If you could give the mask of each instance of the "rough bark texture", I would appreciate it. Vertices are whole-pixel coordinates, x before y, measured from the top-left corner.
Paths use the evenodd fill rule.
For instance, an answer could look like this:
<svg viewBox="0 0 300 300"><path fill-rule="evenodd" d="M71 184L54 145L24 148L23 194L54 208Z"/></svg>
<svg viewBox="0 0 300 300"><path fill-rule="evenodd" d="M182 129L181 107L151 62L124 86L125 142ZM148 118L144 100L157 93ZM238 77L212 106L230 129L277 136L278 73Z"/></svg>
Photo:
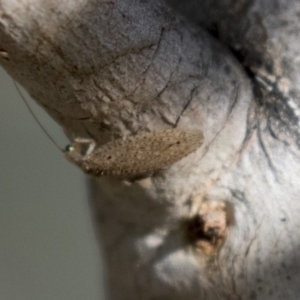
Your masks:
<svg viewBox="0 0 300 300"><path fill-rule="evenodd" d="M1 64L64 128L70 137L93 138L100 147L113 139L143 132L174 128L203 130L205 141L201 148L168 168L149 177L134 181L105 178L91 179L91 197L96 221L106 254L112 299L174 300L185 299L298 299L300 294L299 280L300 263L298 257L300 239L297 235L300 223L299 184L300 169L299 164L299 45L300 7L296 0L218 1L168 1L175 9L163 2L122 0L108 1L23 1L1 0L0 5L0 44ZM195 22L188 22L177 11L186 15Z"/></svg>

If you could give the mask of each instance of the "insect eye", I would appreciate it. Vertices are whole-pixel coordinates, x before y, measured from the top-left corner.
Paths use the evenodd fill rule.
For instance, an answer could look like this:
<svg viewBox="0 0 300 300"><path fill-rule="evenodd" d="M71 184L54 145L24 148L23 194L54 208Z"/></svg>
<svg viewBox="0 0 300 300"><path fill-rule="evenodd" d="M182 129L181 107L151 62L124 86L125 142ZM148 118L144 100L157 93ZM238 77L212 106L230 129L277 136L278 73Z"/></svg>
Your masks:
<svg viewBox="0 0 300 300"><path fill-rule="evenodd" d="M68 145L65 147L65 151L67 152L71 152L75 150L74 146L70 145Z"/></svg>

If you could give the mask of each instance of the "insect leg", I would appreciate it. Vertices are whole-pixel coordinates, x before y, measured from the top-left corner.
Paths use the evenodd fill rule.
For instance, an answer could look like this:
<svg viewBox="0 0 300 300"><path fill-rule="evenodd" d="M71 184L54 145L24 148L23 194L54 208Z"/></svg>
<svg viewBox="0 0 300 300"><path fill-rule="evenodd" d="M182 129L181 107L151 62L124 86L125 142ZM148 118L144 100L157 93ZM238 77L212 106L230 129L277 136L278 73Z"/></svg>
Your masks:
<svg viewBox="0 0 300 300"><path fill-rule="evenodd" d="M96 144L94 140L93 139L81 138L76 138L74 141L77 143L84 144L88 144L88 148L86 153L85 156L87 156L91 154L94 150L96 146Z"/></svg>

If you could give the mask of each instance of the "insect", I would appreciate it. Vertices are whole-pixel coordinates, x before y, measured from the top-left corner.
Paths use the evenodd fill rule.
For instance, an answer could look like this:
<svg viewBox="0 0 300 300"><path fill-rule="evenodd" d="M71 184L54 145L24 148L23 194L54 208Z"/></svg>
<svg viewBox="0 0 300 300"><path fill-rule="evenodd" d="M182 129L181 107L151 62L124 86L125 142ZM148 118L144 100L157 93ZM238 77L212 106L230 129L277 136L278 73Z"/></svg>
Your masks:
<svg viewBox="0 0 300 300"><path fill-rule="evenodd" d="M201 130L193 129L180 130L175 128L151 132L145 132L117 139L97 148L94 140L81 138L76 138L73 143L62 150L45 130L36 117L16 84L15 84L23 100L26 104L34 118L42 129L56 146L63 152L68 160L75 164L88 174L96 176L110 176L122 178L131 178L151 174L167 167L191 153L203 144L204 138ZM87 144L87 150L82 154L82 144Z"/></svg>
<svg viewBox="0 0 300 300"><path fill-rule="evenodd" d="M203 133L199 130L189 130L168 129L157 131L129 136L123 139L119 138L96 149L94 140L79 139L75 139L75 143L88 143L89 147L85 154L81 155L74 146L67 146L66 157L81 168L84 172L97 176L106 175L110 176L123 177L140 176L144 174L149 174L164 168L174 163L194 151L202 145L203 141Z"/></svg>

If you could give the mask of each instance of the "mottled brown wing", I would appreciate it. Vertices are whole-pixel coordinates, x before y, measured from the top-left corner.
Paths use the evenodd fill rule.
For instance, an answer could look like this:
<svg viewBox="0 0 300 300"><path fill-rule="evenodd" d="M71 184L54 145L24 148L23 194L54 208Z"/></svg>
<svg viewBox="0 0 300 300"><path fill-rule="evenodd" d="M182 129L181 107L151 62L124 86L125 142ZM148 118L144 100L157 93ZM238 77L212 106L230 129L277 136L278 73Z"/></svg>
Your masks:
<svg viewBox="0 0 300 300"><path fill-rule="evenodd" d="M95 150L85 161L89 166L89 173L96 175L125 176L136 176L157 171L172 164L186 156L201 146L204 141L202 131L198 130L187 130L169 129L160 131L147 133L142 133L134 136L130 136L124 139L119 139L109 143Z"/></svg>

